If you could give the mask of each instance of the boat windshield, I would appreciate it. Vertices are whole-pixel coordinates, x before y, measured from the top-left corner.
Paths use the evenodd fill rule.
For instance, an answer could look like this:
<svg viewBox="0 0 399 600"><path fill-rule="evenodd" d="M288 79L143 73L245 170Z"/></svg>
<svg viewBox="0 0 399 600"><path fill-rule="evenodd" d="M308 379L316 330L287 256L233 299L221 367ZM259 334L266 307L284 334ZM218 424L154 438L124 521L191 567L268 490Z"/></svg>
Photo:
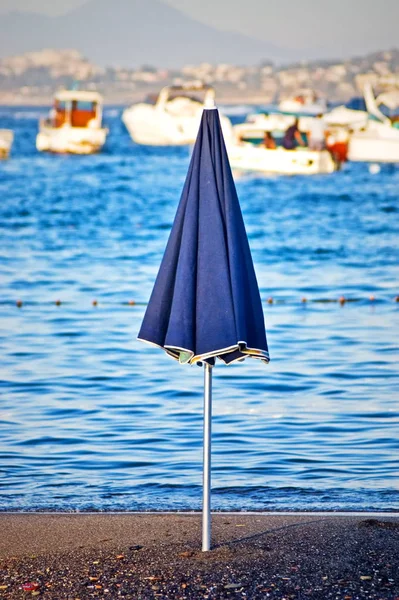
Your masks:
<svg viewBox="0 0 399 600"><path fill-rule="evenodd" d="M72 127L87 127L91 120L96 118L97 110L97 102L78 101L72 101L71 122Z"/></svg>

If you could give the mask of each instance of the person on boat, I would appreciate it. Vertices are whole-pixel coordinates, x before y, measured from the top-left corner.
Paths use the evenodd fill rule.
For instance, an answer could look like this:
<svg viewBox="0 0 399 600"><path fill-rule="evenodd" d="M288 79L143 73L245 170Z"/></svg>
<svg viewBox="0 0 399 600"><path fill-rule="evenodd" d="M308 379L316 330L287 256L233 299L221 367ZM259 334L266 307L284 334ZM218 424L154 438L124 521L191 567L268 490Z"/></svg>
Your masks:
<svg viewBox="0 0 399 600"><path fill-rule="evenodd" d="M264 135L263 144L265 148L270 149L276 149L276 143L273 136L271 132L267 131L265 131Z"/></svg>
<svg viewBox="0 0 399 600"><path fill-rule="evenodd" d="M306 145L304 140L299 129L299 120L300 119L296 118L293 125L287 128L285 132L282 144L285 149L290 150L294 150L298 145L302 146Z"/></svg>
<svg viewBox="0 0 399 600"><path fill-rule="evenodd" d="M308 140L310 150L320 151L324 150L326 146L326 128L322 118L323 114L319 113L316 118L310 120L309 128L307 133L308 135Z"/></svg>

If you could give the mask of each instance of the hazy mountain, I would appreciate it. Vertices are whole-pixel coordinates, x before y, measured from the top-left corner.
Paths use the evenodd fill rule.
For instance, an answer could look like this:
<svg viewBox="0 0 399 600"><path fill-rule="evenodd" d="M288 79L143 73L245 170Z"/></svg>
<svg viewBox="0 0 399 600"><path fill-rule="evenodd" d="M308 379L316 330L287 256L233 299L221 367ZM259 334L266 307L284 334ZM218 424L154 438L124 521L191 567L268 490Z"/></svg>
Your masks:
<svg viewBox="0 0 399 600"><path fill-rule="evenodd" d="M241 34L217 30L192 19L181 12L158 0L89 0L86 4L59 17L50 17L33 13L14 11L0 17L0 56L4 57L44 48L76 48L98 65L139 66L143 64L152 64L156 66L178 67L188 63L213 62L223 62L239 64L253 64L263 60L283 61L296 59L296 54Z"/></svg>

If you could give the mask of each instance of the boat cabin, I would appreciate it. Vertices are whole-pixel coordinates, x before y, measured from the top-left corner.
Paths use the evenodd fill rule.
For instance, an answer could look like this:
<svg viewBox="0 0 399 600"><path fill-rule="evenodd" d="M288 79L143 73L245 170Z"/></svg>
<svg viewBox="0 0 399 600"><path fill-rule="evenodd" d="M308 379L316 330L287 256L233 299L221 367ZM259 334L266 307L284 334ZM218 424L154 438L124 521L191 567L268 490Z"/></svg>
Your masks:
<svg viewBox="0 0 399 600"><path fill-rule="evenodd" d="M59 128L66 124L72 127L80 128L97 127L101 127L102 113L102 97L97 92L79 91L61 91L55 96L53 109L50 118L52 127Z"/></svg>

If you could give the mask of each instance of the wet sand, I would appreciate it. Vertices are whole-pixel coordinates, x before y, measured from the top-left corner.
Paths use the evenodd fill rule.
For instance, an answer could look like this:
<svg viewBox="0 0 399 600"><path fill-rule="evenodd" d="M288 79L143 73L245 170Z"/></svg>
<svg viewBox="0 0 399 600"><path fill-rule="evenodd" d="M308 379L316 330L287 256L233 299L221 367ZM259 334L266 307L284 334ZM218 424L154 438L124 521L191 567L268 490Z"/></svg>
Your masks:
<svg viewBox="0 0 399 600"><path fill-rule="evenodd" d="M364 600L368 599L399 600L399 517L375 517L297 515L227 514L213 515L213 550L207 553L201 553L201 517L197 514L0 514L0 598L31 598L81 600L88 598L165 599L261 599L276 598L289 600L320 599Z"/></svg>

